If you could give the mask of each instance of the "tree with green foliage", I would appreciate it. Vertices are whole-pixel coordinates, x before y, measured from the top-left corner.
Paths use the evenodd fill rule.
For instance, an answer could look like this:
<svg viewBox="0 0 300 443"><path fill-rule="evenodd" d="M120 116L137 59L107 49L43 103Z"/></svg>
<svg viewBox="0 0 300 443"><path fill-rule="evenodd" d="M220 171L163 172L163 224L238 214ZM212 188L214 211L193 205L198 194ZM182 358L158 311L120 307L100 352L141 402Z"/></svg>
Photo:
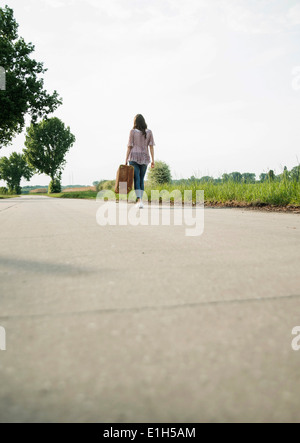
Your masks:
<svg viewBox="0 0 300 443"><path fill-rule="evenodd" d="M250 183L254 184L256 181L256 174L254 173L243 173L242 176L242 182L245 183L249 184Z"/></svg>
<svg viewBox="0 0 300 443"><path fill-rule="evenodd" d="M165 162L161 161L157 161L155 162L155 166L154 168L149 170L147 179L150 185L152 186L164 184L168 184L172 182L172 178L170 169L168 165Z"/></svg>
<svg viewBox="0 0 300 443"><path fill-rule="evenodd" d="M266 181L268 176L267 175L266 173L261 173L259 177L259 179L261 183Z"/></svg>
<svg viewBox="0 0 300 443"><path fill-rule="evenodd" d="M293 181L300 182L300 165L299 165L295 167L290 171L291 180L292 179Z"/></svg>
<svg viewBox="0 0 300 443"><path fill-rule="evenodd" d="M239 172L231 172L229 175L229 179L233 181L233 182L240 183L242 182L242 174Z"/></svg>
<svg viewBox="0 0 300 443"><path fill-rule="evenodd" d="M48 194L59 193L61 193L62 189L61 185L60 176L59 178L51 179L50 183L48 187Z"/></svg>
<svg viewBox="0 0 300 443"><path fill-rule="evenodd" d="M61 175L66 162L65 156L75 142L75 137L71 132L69 127L65 127L64 123L59 119L55 117L50 119L46 119L37 124L32 124L27 130L24 151L28 164L35 168L39 173L43 173L51 177L51 182L49 188L49 193L60 192L60 185Z"/></svg>
<svg viewBox="0 0 300 443"><path fill-rule="evenodd" d="M32 43L26 43L24 39L18 36L18 25L14 17L13 10L7 6L0 8L0 66L5 69L6 86L5 90L0 90L0 109L5 111L0 113L0 148L9 145L14 137L22 131L25 125L25 116L30 115L32 123L36 123L38 119L43 118L54 111L62 102L55 90L51 95L44 88L44 81L42 76L46 71L41 62L37 62L31 56L35 48Z"/></svg>
<svg viewBox="0 0 300 443"><path fill-rule="evenodd" d="M22 178L25 178L28 182L34 173L34 169L27 164L26 160L24 155L13 152L9 158L3 156L0 160L0 179L1 179L7 182L8 189L10 193L21 194L21 190L20 183Z"/></svg>
<svg viewBox="0 0 300 443"><path fill-rule="evenodd" d="M201 183L212 183L214 182L214 178L210 176L204 176L200 178L199 181Z"/></svg>

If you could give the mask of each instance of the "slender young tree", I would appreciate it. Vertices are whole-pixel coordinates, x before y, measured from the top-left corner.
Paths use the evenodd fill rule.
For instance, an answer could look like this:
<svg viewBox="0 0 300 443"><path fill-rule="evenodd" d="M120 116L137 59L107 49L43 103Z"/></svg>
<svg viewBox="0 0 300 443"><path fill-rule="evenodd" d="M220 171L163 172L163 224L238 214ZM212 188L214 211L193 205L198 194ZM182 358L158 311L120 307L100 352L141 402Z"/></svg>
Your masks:
<svg viewBox="0 0 300 443"><path fill-rule="evenodd" d="M13 10L7 6L0 8L0 66L5 74L6 85L4 90L0 90L0 148L9 145L14 137L24 129L26 115L30 116L32 122L37 122L37 120L45 117L55 111L62 102L55 90L51 95L44 88L44 84L43 75L46 71L42 63L35 60L31 56L35 48L32 43L26 43L24 39L18 36L18 25L14 17Z"/></svg>
<svg viewBox="0 0 300 443"><path fill-rule="evenodd" d="M66 154L76 141L75 137L71 132L69 127L65 127L64 123L59 119L55 117L53 118L44 120L37 124L33 124L27 129L26 136L24 154L29 165L36 169L39 173L43 173L51 177L51 181L49 189L49 193L56 192L60 192L60 185L61 175L66 162Z"/></svg>
<svg viewBox="0 0 300 443"><path fill-rule="evenodd" d="M22 178L25 178L28 182L34 173L34 169L27 164L26 160L24 155L13 152L9 158L3 156L0 160L0 179L1 179L7 182L9 192L17 194L21 194L21 188L20 183Z"/></svg>

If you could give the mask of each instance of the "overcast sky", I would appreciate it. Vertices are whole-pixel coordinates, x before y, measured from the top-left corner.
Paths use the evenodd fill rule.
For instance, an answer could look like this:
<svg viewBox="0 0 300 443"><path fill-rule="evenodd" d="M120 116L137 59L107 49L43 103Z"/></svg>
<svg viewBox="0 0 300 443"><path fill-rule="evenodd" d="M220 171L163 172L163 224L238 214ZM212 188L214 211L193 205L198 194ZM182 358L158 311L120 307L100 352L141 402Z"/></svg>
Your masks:
<svg viewBox="0 0 300 443"><path fill-rule="evenodd" d="M63 174L63 184L90 184L97 179L114 179L118 165L124 162L129 133L136 113L142 113L153 132L156 145L156 158L168 162L174 178L209 175L217 177L226 172L236 171L261 173L271 168L279 174L285 165L290 169L300 160L300 78L300 53L299 49L300 19L300 1L294 0L13 0L0 3L12 7L19 25L19 35L35 45L34 57L49 69L45 77L45 87L49 92L57 89L65 103L53 114L64 120L78 140L67 156L67 165ZM13 150L21 152L24 141L24 134L16 138L12 146L1 150L1 155L9 155ZM29 184L49 184L49 177L36 175Z"/></svg>

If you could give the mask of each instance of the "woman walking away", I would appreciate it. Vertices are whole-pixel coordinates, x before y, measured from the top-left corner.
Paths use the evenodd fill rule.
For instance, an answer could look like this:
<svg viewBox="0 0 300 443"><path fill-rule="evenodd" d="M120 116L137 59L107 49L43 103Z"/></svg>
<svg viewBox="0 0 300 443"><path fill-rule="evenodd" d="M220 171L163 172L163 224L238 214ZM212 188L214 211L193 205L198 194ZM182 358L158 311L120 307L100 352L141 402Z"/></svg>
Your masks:
<svg viewBox="0 0 300 443"><path fill-rule="evenodd" d="M137 114L134 120L134 126L130 133L125 165L127 165L129 160L130 165L134 166L134 184L137 200L137 207L141 209L144 207L142 201L144 189L144 180L147 169L150 162L150 157L148 147L150 147L151 156L152 160L151 164L151 168L154 168L155 164L154 159L154 147L155 145L152 132L151 130L147 129L147 125L144 118L141 114Z"/></svg>

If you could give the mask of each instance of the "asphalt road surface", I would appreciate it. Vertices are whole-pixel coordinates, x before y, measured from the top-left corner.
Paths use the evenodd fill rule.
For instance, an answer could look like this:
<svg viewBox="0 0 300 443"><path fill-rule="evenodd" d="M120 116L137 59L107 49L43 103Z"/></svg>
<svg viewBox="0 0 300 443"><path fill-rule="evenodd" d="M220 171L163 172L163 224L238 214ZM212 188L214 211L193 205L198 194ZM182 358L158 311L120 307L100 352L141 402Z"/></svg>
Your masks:
<svg viewBox="0 0 300 443"><path fill-rule="evenodd" d="M272 213L235 209L205 209L204 234L197 236L186 236L186 226L118 225L98 226L95 216L101 205L95 201L54 199L43 197L25 197L0 201L0 325L6 330L6 350L0 351L0 422L159 422L184 423L209 422L300 422L300 352L292 349L292 329L300 324L300 216L295 214Z"/></svg>

